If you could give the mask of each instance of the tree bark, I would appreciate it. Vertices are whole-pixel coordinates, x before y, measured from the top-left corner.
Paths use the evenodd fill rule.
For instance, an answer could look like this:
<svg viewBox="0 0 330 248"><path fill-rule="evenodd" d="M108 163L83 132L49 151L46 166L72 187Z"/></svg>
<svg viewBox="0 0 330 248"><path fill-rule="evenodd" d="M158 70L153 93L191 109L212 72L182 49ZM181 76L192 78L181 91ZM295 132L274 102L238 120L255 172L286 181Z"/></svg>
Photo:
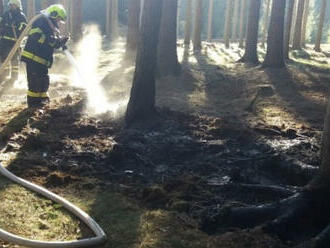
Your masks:
<svg viewBox="0 0 330 248"><path fill-rule="evenodd" d="M201 40L202 22L202 5L203 1L201 0L195 0L195 14L194 37L193 42L194 50L201 50L202 45L201 44Z"/></svg>
<svg viewBox="0 0 330 248"><path fill-rule="evenodd" d="M238 24L239 8L239 4L240 0L235 0L234 5L233 14L233 18L232 35L232 39L235 43L237 40L238 28Z"/></svg>
<svg viewBox="0 0 330 248"><path fill-rule="evenodd" d="M132 0L129 2L128 9L128 29L127 33L126 52L126 58L130 58L132 54L135 54L137 48L139 37L140 30L139 19L140 21L141 1L139 0Z"/></svg>
<svg viewBox="0 0 330 248"><path fill-rule="evenodd" d="M0 12L1 16L4 10L4 4L3 0L0 0Z"/></svg>
<svg viewBox="0 0 330 248"><path fill-rule="evenodd" d="M180 71L180 66L178 61L177 50L177 42L176 29L177 23L176 21L178 2L177 0L165 0L163 2L161 22L160 29L160 33L158 47L158 53L157 60L158 72L160 76L177 75Z"/></svg>
<svg viewBox="0 0 330 248"><path fill-rule="evenodd" d="M246 44L245 52L243 56L239 61L240 62L244 62L248 63L257 64L259 63L257 52L258 32L258 28L260 13L260 0L250 0L249 12L248 21L247 33Z"/></svg>
<svg viewBox="0 0 330 248"><path fill-rule="evenodd" d="M142 21L142 17L144 8L144 4L145 0L141 0L140 11L140 21L139 22L140 28L141 30Z"/></svg>
<svg viewBox="0 0 330 248"><path fill-rule="evenodd" d="M130 98L127 108L125 119L127 125L129 125L136 121L146 118L150 118L155 112L155 77L157 54L157 49L159 34L161 16L162 0L145 0L144 4L140 39L136 61L136 66Z"/></svg>
<svg viewBox="0 0 330 248"><path fill-rule="evenodd" d="M232 0L227 0L226 5L226 9L225 26L225 33L224 35L225 47L228 48L230 47L230 43L231 27L231 20L232 4Z"/></svg>
<svg viewBox="0 0 330 248"><path fill-rule="evenodd" d="M286 0L274 0L272 6L272 11L270 24L268 33L269 33L267 41L267 51L265 59L263 63L263 67L277 67L275 68L285 67L285 63L283 53L283 49L284 23Z"/></svg>
<svg viewBox="0 0 330 248"><path fill-rule="evenodd" d="M27 17L29 21L36 13L35 4L35 0L27 0Z"/></svg>
<svg viewBox="0 0 330 248"><path fill-rule="evenodd" d="M106 0L106 22L105 27L106 35L109 39L111 35L111 17L112 9L111 11L112 7L112 0Z"/></svg>
<svg viewBox="0 0 330 248"><path fill-rule="evenodd" d="M295 0L289 0L289 3L287 11L286 22L285 26L284 43L284 57L285 59L289 59L289 51L290 41L292 26L293 16L294 6Z"/></svg>
<svg viewBox="0 0 330 248"><path fill-rule="evenodd" d="M301 41L302 29L302 25L304 8L305 0L297 0L299 1L297 4L297 12L295 24L294 31L293 42L292 49L297 50L303 49L302 48Z"/></svg>
<svg viewBox="0 0 330 248"><path fill-rule="evenodd" d="M41 9L45 9L51 5L53 3L49 0L42 0L41 3Z"/></svg>
<svg viewBox="0 0 330 248"><path fill-rule="evenodd" d="M214 0L209 0L208 15L208 23L207 36L207 40L210 41L212 40L212 34L213 32L212 33L213 24L212 26L213 22L213 12L214 4Z"/></svg>
<svg viewBox="0 0 330 248"><path fill-rule="evenodd" d="M118 0L106 0L106 36L112 40L116 40L114 39L118 38Z"/></svg>
<svg viewBox="0 0 330 248"><path fill-rule="evenodd" d="M65 36L69 35L69 30L70 24L69 26L70 20L70 16L65 23L66 24L60 25L60 30L62 35L67 35ZM67 0L59 0L58 3L63 5L63 6L67 12L68 14L70 11L70 5Z"/></svg>
<svg viewBox="0 0 330 248"><path fill-rule="evenodd" d="M239 47L242 48L244 47L244 42L246 27L248 25L244 24L246 23L246 11L247 1L249 0L241 0L241 4L240 19L240 23L239 40Z"/></svg>
<svg viewBox="0 0 330 248"><path fill-rule="evenodd" d="M82 30L82 24L81 26L82 20L82 0L71 0L71 4L70 8L71 12L71 33L73 41L77 41L80 39Z"/></svg>
<svg viewBox="0 0 330 248"><path fill-rule="evenodd" d="M327 111L324 123L324 128L323 132L322 139L321 162L320 172L323 176L323 177L327 178L327 181L329 181L330 173L330 99L329 97L328 102ZM325 2L326 0L322 1Z"/></svg>
<svg viewBox="0 0 330 248"><path fill-rule="evenodd" d="M184 44L189 46L190 44L191 39L192 23L192 0L187 0L186 3L187 4L186 6L185 29L185 35Z"/></svg>
<svg viewBox="0 0 330 248"><path fill-rule="evenodd" d="M301 42L303 47L305 47L306 43L306 36L307 26L309 14L309 10L310 2L309 0L305 0L305 5L303 17L302 32Z"/></svg>
<svg viewBox="0 0 330 248"><path fill-rule="evenodd" d="M265 15L263 28L263 35L261 44L263 48L265 45L265 43L267 39L268 33L269 24L269 20L271 4L271 0L267 0Z"/></svg>
<svg viewBox="0 0 330 248"><path fill-rule="evenodd" d="M113 40L117 39L119 34L118 31L118 0L112 0L111 17L111 40Z"/></svg>
<svg viewBox="0 0 330 248"><path fill-rule="evenodd" d="M327 0L322 0L322 4L320 16L319 21L317 34L316 39L314 50L318 52L322 51L321 50L321 43L323 31L324 22L325 16L327 5Z"/></svg>

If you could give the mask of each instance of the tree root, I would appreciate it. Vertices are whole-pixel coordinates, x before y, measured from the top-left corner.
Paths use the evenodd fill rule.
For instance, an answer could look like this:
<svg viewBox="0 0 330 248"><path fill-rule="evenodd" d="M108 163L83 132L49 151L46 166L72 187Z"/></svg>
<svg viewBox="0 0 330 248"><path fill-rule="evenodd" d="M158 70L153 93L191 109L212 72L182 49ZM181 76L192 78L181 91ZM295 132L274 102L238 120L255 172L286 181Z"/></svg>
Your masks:
<svg viewBox="0 0 330 248"><path fill-rule="evenodd" d="M218 212L212 216L204 216L200 224L200 228L204 231L210 234L215 233L222 229L234 227L239 228L250 228L261 225L264 231L277 236L284 241L290 241L298 243L311 239L317 248L321 248L330 247L330 201L329 196L330 190L321 190L319 189L315 191L305 190L279 202L249 207L224 207L218 210Z"/></svg>

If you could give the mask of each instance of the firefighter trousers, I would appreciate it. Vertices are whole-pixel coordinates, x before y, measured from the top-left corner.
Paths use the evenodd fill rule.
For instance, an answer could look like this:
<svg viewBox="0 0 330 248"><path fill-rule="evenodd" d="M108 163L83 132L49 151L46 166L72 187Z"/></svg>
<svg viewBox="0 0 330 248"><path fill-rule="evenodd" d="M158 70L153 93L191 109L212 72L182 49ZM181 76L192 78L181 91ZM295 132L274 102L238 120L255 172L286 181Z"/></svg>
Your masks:
<svg viewBox="0 0 330 248"><path fill-rule="evenodd" d="M20 64L20 53L21 52L17 51L10 62L6 67L4 72L1 76L0 74L0 80L3 81L10 77L11 81L15 81L18 80ZM15 43L12 44L12 43L1 40L0 41L0 60L1 64L4 62L12 48Z"/></svg>
<svg viewBox="0 0 330 248"><path fill-rule="evenodd" d="M28 107L41 107L49 102L48 92L49 86L50 81L48 73L48 68L45 66L41 64L32 61L30 62L26 62L26 68L28 85L27 100Z"/></svg>

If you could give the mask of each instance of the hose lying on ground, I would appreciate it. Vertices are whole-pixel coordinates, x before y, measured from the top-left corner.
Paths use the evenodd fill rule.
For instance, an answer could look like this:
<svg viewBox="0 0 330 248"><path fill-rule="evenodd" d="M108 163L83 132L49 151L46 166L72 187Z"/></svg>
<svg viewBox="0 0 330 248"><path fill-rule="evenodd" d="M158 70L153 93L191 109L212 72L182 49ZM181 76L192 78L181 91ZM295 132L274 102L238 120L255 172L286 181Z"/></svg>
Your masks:
<svg viewBox="0 0 330 248"><path fill-rule="evenodd" d="M6 169L0 164L0 174L6 177L12 181L23 186L24 187L42 195L43 196L61 205L76 216L82 221L95 233L96 237L74 241L60 242L53 242L35 241L23 238L7 232L1 229L0 230L0 239L12 243L28 247L43 248L59 248L92 247L104 243L106 239L106 235L97 223L86 213L68 201L61 197L39 186L29 182L16 176L10 172Z"/></svg>
<svg viewBox="0 0 330 248"><path fill-rule="evenodd" d="M76 216L82 221L95 233L96 237L72 241L59 242L55 241L51 242L40 241L36 241L20 237L16 235L10 233L0 228L0 239L1 239L7 242L27 247L36 248L72 248L93 247L101 244L106 241L106 235L100 226L86 213L68 201L61 197L43 188L18 177L13 174L6 169L0 164L0 174L6 177L14 182L23 186L61 205ZM4 69L9 63L16 52L20 45L20 44L31 28L34 21L43 15L41 13L30 20L25 29L20 36L4 62L0 68L0 76L4 71Z"/></svg>

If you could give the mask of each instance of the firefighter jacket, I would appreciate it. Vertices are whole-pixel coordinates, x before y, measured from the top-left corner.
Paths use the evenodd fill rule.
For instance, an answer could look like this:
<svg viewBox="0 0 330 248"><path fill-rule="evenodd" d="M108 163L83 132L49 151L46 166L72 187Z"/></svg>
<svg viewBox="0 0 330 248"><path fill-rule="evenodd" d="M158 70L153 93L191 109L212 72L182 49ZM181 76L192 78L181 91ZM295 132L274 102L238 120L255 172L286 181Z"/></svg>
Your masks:
<svg viewBox="0 0 330 248"><path fill-rule="evenodd" d="M0 18L0 37L2 41L7 40L5 41L9 41L10 44L14 45L17 39L20 35L26 26L27 24L26 18L24 14L19 9L15 11L8 10Z"/></svg>
<svg viewBox="0 0 330 248"><path fill-rule="evenodd" d="M23 51L21 55L21 60L25 62L32 62L40 64L45 66L49 68L52 66L54 49L61 47L60 39L56 37L56 32L54 27L57 27L56 21L43 15L37 19L33 24L31 29L29 32L27 42Z"/></svg>

